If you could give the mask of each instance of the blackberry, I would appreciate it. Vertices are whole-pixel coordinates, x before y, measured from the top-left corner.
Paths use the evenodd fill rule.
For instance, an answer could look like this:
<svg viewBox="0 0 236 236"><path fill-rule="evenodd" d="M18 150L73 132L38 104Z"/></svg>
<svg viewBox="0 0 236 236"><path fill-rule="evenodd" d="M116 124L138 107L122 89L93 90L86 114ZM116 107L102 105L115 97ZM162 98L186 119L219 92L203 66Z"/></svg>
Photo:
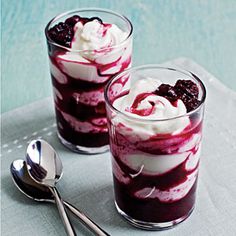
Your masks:
<svg viewBox="0 0 236 236"><path fill-rule="evenodd" d="M188 96L197 98L199 93L198 87L197 86L193 81L189 80L178 80L175 85L174 88L177 93L181 95L183 94L187 94Z"/></svg>
<svg viewBox="0 0 236 236"><path fill-rule="evenodd" d="M65 23L60 22L60 23L51 28L48 32L49 37L54 41L59 44L63 46L70 47L70 44L73 38L74 33L73 31L73 27Z"/></svg>
<svg viewBox="0 0 236 236"><path fill-rule="evenodd" d="M187 112L194 110L195 108L199 106L200 102L198 99L199 91L197 86L193 81L189 80L178 80L175 85L176 86L172 86L168 84L161 84L154 93L158 95L162 96L169 100L172 103L176 101L177 99L181 99L185 105L187 110Z"/></svg>
<svg viewBox="0 0 236 236"><path fill-rule="evenodd" d="M200 101L198 99L199 91L197 86L193 81L189 80L178 80L175 85L174 88L180 99L182 100L186 107L187 111L188 112L194 110L200 103Z"/></svg>
<svg viewBox="0 0 236 236"><path fill-rule="evenodd" d="M186 107L188 113L189 112L193 110L198 107L198 106L200 103L200 102L197 98L188 96L189 95L183 94L179 97L182 100Z"/></svg>
<svg viewBox="0 0 236 236"><path fill-rule="evenodd" d="M66 18L65 24L69 25L73 27L74 27L74 26L78 21L79 23L80 17L77 15L75 15L71 17L67 19Z"/></svg>
<svg viewBox="0 0 236 236"><path fill-rule="evenodd" d="M178 96L175 91L174 87L168 84L161 84L158 88L155 93L160 96L162 96L169 100L171 102L173 102L177 100L178 98Z"/></svg>

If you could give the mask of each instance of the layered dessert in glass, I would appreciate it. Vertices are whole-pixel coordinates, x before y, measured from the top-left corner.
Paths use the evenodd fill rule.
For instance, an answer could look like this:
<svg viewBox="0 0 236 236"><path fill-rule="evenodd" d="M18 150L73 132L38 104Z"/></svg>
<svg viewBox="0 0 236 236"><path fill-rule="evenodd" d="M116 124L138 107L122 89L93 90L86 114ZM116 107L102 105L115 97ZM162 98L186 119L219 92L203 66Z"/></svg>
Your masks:
<svg viewBox="0 0 236 236"><path fill-rule="evenodd" d="M83 9L64 13L52 19L48 24L45 30L47 41L54 98L58 132L58 136L63 144L75 151L86 153L97 153L102 152L108 149L108 135L104 96L104 87L112 76L131 66L132 40L132 26L129 20L125 17L111 11L99 9Z"/></svg>
<svg viewBox="0 0 236 236"><path fill-rule="evenodd" d="M151 65L130 69L115 76L109 83L106 89L105 94L112 159L112 166L114 183L115 201L118 212L134 225L146 229L160 229L167 228L179 223L187 218L194 208L198 175L202 136L202 127L205 96L206 92L203 84L197 76L190 72Z"/></svg>

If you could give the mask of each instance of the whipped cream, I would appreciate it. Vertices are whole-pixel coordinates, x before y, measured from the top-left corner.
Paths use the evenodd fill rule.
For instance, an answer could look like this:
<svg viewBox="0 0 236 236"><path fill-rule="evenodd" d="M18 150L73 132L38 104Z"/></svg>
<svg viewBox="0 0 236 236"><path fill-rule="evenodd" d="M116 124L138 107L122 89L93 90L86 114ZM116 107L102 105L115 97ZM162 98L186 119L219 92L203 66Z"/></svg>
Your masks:
<svg viewBox="0 0 236 236"><path fill-rule="evenodd" d="M88 59L93 60L100 55L95 51L100 50L109 47L117 45L121 43L127 38L128 34L127 32L123 32L119 27L114 24L102 24L97 20L93 20L83 24L80 21L74 25L74 36L71 44L71 48L75 50L89 50L87 51L82 51L81 54L84 57Z"/></svg>
<svg viewBox="0 0 236 236"><path fill-rule="evenodd" d="M128 94L119 98L114 101L113 106L120 111L126 114L131 118L138 118L139 120L131 119L121 116L117 116L113 118L115 123L120 124L120 131L125 135L136 137L137 136L143 140L147 139L154 135L167 133L170 134L175 134L179 133L188 126L190 122L188 117L183 117L169 120L157 121L151 121L149 120L168 119L183 115L187 113L186 108L182 100L178 99L175 105L172 105L166 98L157 95L153 93L162 82L156 79L150 78L142 79L137 81L132 85ZM140 100L134 107L134 104L138 97L143 94L145 95Z"/></svg>
<svg viewBox="0 0 236 236"><path fill-rule="evenodd" d="M138 173L141 171L143 173L149 175L155 175L155 176L164 174L173 169L182 163L190 156L191 152L187 152L183 153L179 153L164 155L155 155L144 153L140 153L130 154L122 157L122 162L123 162L132 169Z"/></svg>

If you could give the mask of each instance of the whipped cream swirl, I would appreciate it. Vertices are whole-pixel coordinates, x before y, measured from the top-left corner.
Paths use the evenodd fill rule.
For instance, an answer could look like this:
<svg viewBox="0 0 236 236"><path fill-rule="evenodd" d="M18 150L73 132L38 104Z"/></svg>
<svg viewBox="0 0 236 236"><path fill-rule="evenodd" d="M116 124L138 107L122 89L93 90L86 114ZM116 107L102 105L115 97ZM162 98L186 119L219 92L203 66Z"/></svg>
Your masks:
<svg viewBox="0 0 236 236"><path fill-rule="evenodd" d="M187 113L186 108L182 100L178 99L174 105L168 100L161 96L156 95L154 91L163 83L157 79L149 78L138 80L135 84L131 85L131 88L128 94L116 99L113 104L114 107L120 111L126 114L131 118L137 118L140 120L130 119L119 116L114 117L116 124L120 123L120 131L126 135L137 136L143 140L147 139L154 135L159 134L179 134L182 130L188 126L190 122L188 117L184 117L168 120L163 119L168 119L183 115ZM152 120L163 120L161 121L150 121Z"/></svg>
<svg viewBox="0 0 236 236"><path fill-rule="evenodd" d="M106 23L101 24L98 20L95 19L84 24L81 22L76 23L74 27L74 36L71 44L71 48L75 50L85 50L85 52L82 52L82 56L88 59L92 60L99 56L97 50L105 49L105 48L117 45L121 43L127 38L128 34L127 32L122 31L119 27L114 24L104 24Z"/></svg>

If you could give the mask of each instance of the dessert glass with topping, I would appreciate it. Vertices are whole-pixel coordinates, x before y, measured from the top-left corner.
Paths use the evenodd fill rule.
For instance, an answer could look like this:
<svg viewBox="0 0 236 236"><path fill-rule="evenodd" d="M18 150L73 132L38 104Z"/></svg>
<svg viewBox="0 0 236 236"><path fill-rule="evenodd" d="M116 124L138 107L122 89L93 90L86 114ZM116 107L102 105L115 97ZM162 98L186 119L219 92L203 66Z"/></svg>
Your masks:
<svg viewBox="0 0 236 236"><path fill-rule="evenodd" d="M112 166L116 208L120 214L126 218L129 222L138 227L152 230L172 227L186 219L194 209L198 174L202 135L202 126L204 111L204 104L206 93L204 85L198 77L191 72L161 67L154 64L140 67L129 69L115 76L108 84L105 91L105 95L112 160Z"/></svg>
<svg viewBox="0 0 236 236"><path fill-rule="evenodd" d="M54 98L58 132L58 136L62 143L72 150L84 153L99 153L108 150L108 135L106 113L104 95L104 87L114 74L122 71L131 66L132 40L132 27L131 23L126 17L111 11L100 9L81 9L67 12L57 16L50 21L46 27L45 31L47 42Z"/></svg>

